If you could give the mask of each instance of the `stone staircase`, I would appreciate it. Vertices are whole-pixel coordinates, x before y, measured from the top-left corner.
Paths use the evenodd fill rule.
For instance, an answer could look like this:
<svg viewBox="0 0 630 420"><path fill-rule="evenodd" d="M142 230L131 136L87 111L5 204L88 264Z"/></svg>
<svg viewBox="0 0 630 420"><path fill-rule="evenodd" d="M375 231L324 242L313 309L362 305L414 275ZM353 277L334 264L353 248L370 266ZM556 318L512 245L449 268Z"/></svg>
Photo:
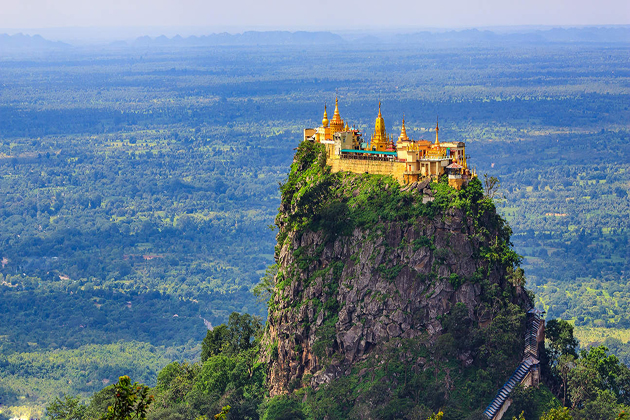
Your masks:
<svg viewBox="0 0 630 420"><path fill-rule="evenodd" d="M532 308L528 311L527 320L527 328L525 336L525 343L524 356L523 360L505 384L500 388L495 397L483 413L485 418L489 420L500 420L505 410L502 409L513 389L527 377L532 372L539 369L538 352L538 342L537 337L540 326L543 321L541 317L541 311Z"/></svg>

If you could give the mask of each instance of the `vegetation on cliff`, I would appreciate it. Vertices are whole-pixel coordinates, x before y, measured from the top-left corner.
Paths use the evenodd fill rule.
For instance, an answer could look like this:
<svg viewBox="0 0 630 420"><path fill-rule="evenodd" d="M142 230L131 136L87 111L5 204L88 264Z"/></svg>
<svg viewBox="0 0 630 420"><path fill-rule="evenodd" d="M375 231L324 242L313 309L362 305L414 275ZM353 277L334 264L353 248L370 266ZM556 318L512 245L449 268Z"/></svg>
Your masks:
<svg viewBox="0 0 630 420"><path fill-rule="evenodd" d="M509 227L496 212L493 201L485 196L481 182L475 178L461 192L450 188L445 180L402 186L388 176L330 173L322 146L306 141L299 146L287 181L281 186L282 200L276 223L279 229L276 253L278 272L269 307L269 317L264 342L269 371L269 387L271 396L294 395L308 418L420 418L445 407L445 419L476 417L521 358L526 305L530 305L530 297L524 290L518 255L511 249Z"/></svg>

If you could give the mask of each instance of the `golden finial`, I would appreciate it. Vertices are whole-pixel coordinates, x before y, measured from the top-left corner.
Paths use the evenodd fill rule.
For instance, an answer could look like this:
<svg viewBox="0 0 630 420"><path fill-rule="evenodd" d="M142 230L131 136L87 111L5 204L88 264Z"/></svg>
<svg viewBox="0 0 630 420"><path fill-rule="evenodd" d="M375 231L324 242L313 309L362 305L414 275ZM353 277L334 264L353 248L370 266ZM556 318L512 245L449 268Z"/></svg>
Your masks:
<svg viewBox="0 0 630 420"><path fill-rule="evenodd" d="M379 99L379 112L378 117L382 117L381 110L381 103Z"/></svg>
<svg viewBox="0 0 630 420"><path fill-rule="evenodd" d="M401 129L401 133L398 139L400 141L405 140L409 140L408 136L407 136L405 124L404 114L403 113L402 125Z"/></svg>
<svg viewBox="0 0 630 420"><path fill-rule="evenodd" d="M323 114L322 126L327 129L329 122L327 114L327 106L325 103L324 116Z"/></svg>

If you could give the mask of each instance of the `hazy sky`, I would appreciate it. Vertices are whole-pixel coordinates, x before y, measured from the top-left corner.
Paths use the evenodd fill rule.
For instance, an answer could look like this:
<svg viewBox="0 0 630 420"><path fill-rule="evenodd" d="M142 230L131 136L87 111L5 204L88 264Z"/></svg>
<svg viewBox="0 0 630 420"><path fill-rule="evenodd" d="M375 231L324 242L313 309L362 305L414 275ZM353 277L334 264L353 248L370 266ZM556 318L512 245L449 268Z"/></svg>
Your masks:
<svg viewBox="0 0 630 420"><path fill-rule="evenodd" d="M315 0L311 1L289 0L28 0L0 0L0 28L24 28L142 26L194 26L220 30L227 28L307 29L343 30L348 29L446 27L450 28L492 26L527 25L590 25L630 23L630 0L380 0Z"/></svg>

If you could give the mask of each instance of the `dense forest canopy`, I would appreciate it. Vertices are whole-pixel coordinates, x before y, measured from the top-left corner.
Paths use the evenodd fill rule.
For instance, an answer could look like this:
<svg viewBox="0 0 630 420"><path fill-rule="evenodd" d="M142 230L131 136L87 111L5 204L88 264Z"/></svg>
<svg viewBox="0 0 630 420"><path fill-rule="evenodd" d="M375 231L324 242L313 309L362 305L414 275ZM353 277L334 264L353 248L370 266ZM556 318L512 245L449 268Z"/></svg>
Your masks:
<svg viewBox="0 0 630 420"><path fill-rule="evenodd" d="M540 46L444 47L378 45L233 47L116 49L76 49L35 56L6 56L0 59L0 344L0 403L9 406L42 404L57 392L89 393L125 374L154 386L159 368L172 360L194 359L208 326L225 322L232 311L265 316L265 308L250 292L273 260L275 232L270 229L279 204L278 183L284 180L303 128L318 126L324 104L339 96L342 118L370 134L380 97L388 132L397 136L403 112L410 137L432 139L436 116L440 116L440 139L467 141L470 162L480 174L499 176L503 201L498 208L511 224L516 251L524 257L524 269L540 303L551 316L568 319L587 332L606 330L621 339L607 344L627 363L630 310L624 303L630 296L629 270L630 176L628 47L618 44L602 45L571 43ZM76 354L102 351L112 354L81 367ZM118 346L134 348L143 366L127 361ZM73 370L85 372L75 380Z"/></svg>

